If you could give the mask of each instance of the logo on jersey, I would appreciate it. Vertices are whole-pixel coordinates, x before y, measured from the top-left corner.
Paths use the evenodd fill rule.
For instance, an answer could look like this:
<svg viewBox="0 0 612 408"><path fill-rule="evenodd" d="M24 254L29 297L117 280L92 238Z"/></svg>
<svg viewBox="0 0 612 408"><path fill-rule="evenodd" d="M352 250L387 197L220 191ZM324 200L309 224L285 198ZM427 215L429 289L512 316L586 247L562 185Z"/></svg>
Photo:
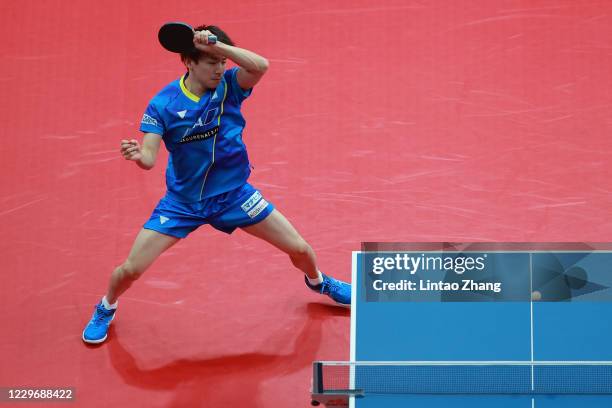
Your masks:
<svg viewBox="0 0 612 408"><path fill-rule="evenodd" d="M194 125L193 128L205 126L211 124L218 116L219 108L215 108L208 110L203 117L205 118L203 122L202 117L198 118L198 119Z"/></svg>
<svg viewBox="0 0 612 408"><path fill-rule="evenodd" d="M168 218L164 216L160 216L160 222L162 225L166 222L169 221L169 218Z"/></svg>
<svg viewBox="0 0 612 408"><path fill-rule="evenodd" d="M184 136L177 142L181 144L195 142L205 140L216 136L219 132L219 126L215 126L214 128L210 129L203 133L192 134Z"/></svg>
<svg viewBox="0 0 612 408"><path fill-rule="evenodd" d="M183 119L185 116L187 112L187 110L182 110L184 111L179 111L176 113L180 116L179 117Z"/></svg>
<svg viewBox="0 0 612 408"><path fill-rule="evenodd" d="M154 126L158 126L157 120L154 118L145 113L142 118L141 124L149 124Z"/></svg>

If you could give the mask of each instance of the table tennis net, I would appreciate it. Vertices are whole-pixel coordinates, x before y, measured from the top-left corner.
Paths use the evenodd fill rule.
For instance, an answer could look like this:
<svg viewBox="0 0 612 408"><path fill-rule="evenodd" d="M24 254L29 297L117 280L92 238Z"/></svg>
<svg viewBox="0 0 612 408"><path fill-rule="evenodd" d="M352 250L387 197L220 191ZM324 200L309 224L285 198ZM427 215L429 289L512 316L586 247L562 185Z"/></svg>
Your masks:
<svg viewBox="0 0 612 408"><path fill-rule="evenodd" d="M313 394L356 394L357 395L378 394L612 394L612 362L315 362L313 366Z"/></svg>

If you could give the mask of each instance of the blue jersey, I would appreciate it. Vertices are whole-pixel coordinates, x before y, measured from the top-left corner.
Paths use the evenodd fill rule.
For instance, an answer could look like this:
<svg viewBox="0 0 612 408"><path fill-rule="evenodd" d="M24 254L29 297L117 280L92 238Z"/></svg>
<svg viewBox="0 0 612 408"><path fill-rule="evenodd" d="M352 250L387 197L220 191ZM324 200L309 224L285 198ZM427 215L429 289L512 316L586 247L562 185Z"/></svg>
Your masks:
<svg viewBox="0 0 612 408"><path fill-rule="evenodd" d="M238 67L226 71L216 89L208 90L201 98L191 93L184 85L184 76L174 81L161 90L150 102L142 119L140 130L146 133L160 134L169 153L169 158L166 173L167 195L174 200L187 203L196 202L234 189L244 184L248 178L251 170L245 145L242 140L242 133L246 123L240 111L241 104L251 93L240 88L236 77Z"/></svg>

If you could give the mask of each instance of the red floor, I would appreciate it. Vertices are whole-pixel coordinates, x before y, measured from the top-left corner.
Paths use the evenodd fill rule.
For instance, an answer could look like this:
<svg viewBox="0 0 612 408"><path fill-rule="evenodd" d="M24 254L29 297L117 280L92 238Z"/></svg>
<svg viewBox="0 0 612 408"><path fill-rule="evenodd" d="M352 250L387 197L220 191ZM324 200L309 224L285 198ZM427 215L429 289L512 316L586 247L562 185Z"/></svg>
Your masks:
<svg viewBox="0 0 612 408"><path fill-rule="evenodd" d="M239 231L230 237L205 227L165 254L123 298L107 344L87 348L80 340L81 330L104 291L112 268L124 259L134 237L164 191L165 152L154 170L146 173L118 156L118 140L135 135L144 107L156 91L182 73L181 63L157 44L157 28L167 20L220 24L242 45L270 58L271 69L244 107L248 125L244 136L255 168L251 181L288 216L317 252L322 270L348 280L351 254L364 241L612 241L612 171L612 3L605 1L342 1L222 2L213 6L194 1L154 2L32 1L5 1L0 5L1 85L0 119L4 137L0 149L0 254L4 262L1 298L0 387L75 387L78 407L308 407L312 359L348 359L349 315L308 292L284 255Z"/></svg>

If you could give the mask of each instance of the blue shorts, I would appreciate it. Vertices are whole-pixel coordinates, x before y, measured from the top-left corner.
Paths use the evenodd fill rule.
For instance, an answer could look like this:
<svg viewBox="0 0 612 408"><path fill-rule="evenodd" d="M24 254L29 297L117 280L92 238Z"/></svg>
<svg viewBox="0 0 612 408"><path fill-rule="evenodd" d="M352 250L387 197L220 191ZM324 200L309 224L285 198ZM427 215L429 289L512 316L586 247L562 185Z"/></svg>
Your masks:
<svg viewBox="0 0 612 408"><path fill-rule="evenodd" d="M178 202L167 197L162 198L153 212L149 220L144 224L144 228L179 238L184 238L201 225L208 224L221 231L230 234L237 228L255 224L266 218L273 211L274 206L263 198L261 193L246 182L244 185L228 192L193 203L186 203Z"/></svg>

